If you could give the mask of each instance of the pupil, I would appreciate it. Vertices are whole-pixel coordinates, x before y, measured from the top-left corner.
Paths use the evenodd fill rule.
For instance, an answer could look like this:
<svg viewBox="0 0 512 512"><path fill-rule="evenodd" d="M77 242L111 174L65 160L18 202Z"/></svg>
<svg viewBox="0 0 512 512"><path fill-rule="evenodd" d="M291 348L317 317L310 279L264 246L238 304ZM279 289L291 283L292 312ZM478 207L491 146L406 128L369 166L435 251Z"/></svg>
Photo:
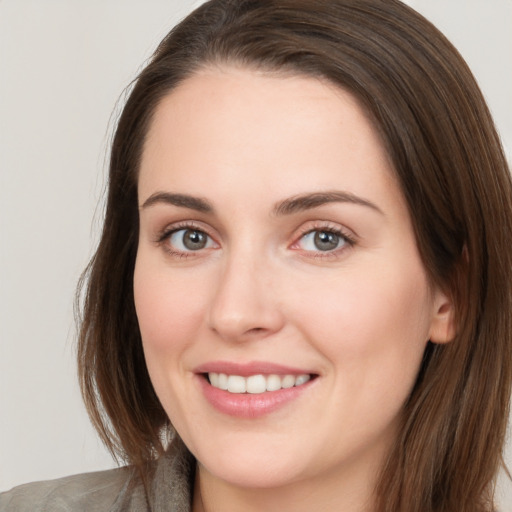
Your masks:
<svg viewBox="0 0 512 512"><path fill-rule="evenodd" d="M199 231L186 231L183 238L183 242L186 248L192 250L196 250L201 249L205 247L207 241L206 236L203 232Z"/></svg>
<svg viewBox="0 0 512 512"><path fill-rule="evenodd" d="M339 241L339 237L336 233L321 231L316 233L315 234L314 239L314 243L317 249L324 251L328 251L337 248Z"/></svg>

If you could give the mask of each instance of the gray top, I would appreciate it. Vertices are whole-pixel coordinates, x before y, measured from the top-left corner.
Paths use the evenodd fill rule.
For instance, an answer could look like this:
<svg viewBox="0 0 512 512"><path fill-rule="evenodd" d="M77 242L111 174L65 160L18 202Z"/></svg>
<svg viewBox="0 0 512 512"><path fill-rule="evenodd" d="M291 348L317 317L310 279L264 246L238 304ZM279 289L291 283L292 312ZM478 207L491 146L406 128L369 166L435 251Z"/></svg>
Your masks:
<svg viewBox="0 0 512 512"><path fill-rule="evenodd" d="M131 467L126 467L110 470L71 476L55 480L39 482L22 485L0 495L0 512L7 512L137 512L190 512L195 461L181 441L175 439L166 454L157 460L152 469L147 492L136 470Z"/></svg>

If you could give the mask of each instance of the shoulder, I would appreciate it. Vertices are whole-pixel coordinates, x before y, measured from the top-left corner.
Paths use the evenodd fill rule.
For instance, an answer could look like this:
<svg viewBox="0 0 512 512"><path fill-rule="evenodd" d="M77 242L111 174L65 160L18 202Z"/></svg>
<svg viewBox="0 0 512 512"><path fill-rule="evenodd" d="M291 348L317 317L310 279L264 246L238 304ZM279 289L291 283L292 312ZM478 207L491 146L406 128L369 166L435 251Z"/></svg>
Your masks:
<svg viewBox="0 0 512 512"><path fill-rule="evenodd" d="M54 480L30 483L16 487L9 491L0 494L0 511L5 512L42 512L50 511L54 512L97 511L106 511L110 510L135 476L134 469L125 467L117 469L76 475Z"/></svg>
<svg viewBox="0 0 512 512"><path fill-rule="evenodd" d="M179 438L175 438L171 443L166 453L148 465L147 486L144 485L138 471L133 466L98 472L81 474L50 481L38 482L22 485L0 495L0 512L149 512L191 512L192 492L196 461Z"/></svg>

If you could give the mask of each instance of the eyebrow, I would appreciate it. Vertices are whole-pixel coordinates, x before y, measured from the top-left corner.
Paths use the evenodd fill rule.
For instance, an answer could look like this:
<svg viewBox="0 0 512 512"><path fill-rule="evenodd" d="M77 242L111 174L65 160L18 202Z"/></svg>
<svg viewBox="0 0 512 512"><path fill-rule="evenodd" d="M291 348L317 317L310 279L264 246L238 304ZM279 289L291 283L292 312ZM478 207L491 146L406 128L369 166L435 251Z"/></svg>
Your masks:
<svg viewBox="0 0 512 512"><path fill-rule="evenodd" d="M184 194L161 192L157 192L153 194L142 204L141 208L145 209L156 204L162 203L190 209L205 213L213 213L213 206L205 199Z"/></svg>
<svg viewBox="0 0 512 512"><path fill-rule="evenodd" d="M303 194L289 198L277 203L273 209L274 216L283 216L301 212L316 208L325 204L336 202L349 203L364 206L369 208L384 215L381 209L376 205L370 201L349 192L341 191L328 191ZM156 204L167 204L190 209L203 213L214 213L214 209L210 202L206 199L185 194L164 192L157 192L153 194L142 204L141 209L145 209Z"/></svg>
<svg viewBox="0 0 512 512"><path fill-rule="evenodd" d="M289 198L277 204L274 208L273 213L278 216L293 214L315 208L326 204L335 202L350 203L363 206L370 208L383 215L385 215L380 208L372 202L349 192L341 191L328 191L326 192L319 192L300 195Z"/></svg>

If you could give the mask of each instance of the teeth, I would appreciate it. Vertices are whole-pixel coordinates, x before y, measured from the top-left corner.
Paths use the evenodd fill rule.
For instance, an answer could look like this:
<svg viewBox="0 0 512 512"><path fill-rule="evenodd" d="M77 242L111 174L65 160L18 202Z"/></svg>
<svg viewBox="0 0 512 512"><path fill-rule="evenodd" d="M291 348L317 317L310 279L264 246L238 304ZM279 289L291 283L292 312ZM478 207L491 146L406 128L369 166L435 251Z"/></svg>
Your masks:
<svg viewBox="0 0 512 512"><path fill-rule="evenodd" d="M286 388L290 388L294 386L295 384L295 377L291 375L286 375L282 380L282 387L286 389Z"/></svg>
<svg viewBox="0 0 512 512"><path fill-rule="evenodd" d="M210 373L209 376L209 378L211 385L217 388L219 388L219 374L217 373Z"/></svg>
<svg viewBox="0 0 512 512"><path fill-rule="evenodd" d="M230 375L228 378L228 385L227 390L232 393L245 393L247 390L247 384L246 379L240 376Z"/></svg>
<svg viewBox="0 0 512 512"><path fill-rule="evenodd" d="M218 377L218 385L219 389L223 390L227 390L228 388L228 378L226 374L219 374Z"/></svg>
<svg viewBox="0 0 512 512"><path fill-rule="evenodd" d="M266 391L266 378L262 375L254 375L243 380L246 380L246 391L253 394L262 393Z"/></svg>
<svg viewBox="0 0 512 512"><path fill-rule="evenodd" d="M294 386L298 386L305 383L310 380L310 376L308 375L301 375L296 378Z"/></svg>
<svg viewBox="0 0 512 512"><path fill-rule="evenodd" d="M266 390L269 391L275 391L281 389L281 378L277 375L269 375L266 379Z"/></svg>
<svg viewBox="0 0 512 512"><path fill-rule="evenodd" d="M247 377L235 375L229 375L222 373L209 372L208 376L210 383L213 387L233 393L242 394L240 393L258 394L266 391L270 392L302 385L310 380L310 375L306 374L298 375L266 375L258 374Z"/></svg>

